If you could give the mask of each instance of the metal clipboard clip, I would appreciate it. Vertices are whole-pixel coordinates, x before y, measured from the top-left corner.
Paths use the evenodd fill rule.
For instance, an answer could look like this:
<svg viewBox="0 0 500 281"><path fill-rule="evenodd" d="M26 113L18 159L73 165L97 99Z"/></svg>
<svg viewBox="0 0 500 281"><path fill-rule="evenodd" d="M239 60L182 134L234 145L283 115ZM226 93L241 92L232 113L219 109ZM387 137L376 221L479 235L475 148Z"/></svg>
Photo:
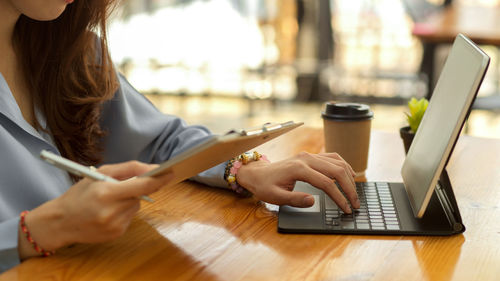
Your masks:
<svg viewBox="0 0 500 281"><path fill-rule="evenodd" d="M242 136L248 136L257 135L262 133L275 131L292 125L295 124L294 121L286 121L288 122L280 123L269 123L271 122L265 123L259 127L255 127L247 129L234 130L234 129L225 134L227 134L236 133Z"/></svg>

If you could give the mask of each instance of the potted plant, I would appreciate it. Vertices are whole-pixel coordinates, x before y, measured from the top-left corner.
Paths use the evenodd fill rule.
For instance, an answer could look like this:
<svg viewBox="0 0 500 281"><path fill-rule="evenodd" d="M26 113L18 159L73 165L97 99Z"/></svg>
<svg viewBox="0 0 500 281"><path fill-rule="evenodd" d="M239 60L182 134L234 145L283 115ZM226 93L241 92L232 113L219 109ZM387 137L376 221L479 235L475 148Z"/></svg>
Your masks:
<svg viewBox="0 0 500 281"><path fill-rule="evenodd" d="M403 140L405 151L407 153L416 132L418 128L426 110L429 102L426 98L422 98L418 100L415 98L410 98L412 99L408 102L408 106L411 113L405 113L407 119L408 125L400 129L400 135Z"/></svg>

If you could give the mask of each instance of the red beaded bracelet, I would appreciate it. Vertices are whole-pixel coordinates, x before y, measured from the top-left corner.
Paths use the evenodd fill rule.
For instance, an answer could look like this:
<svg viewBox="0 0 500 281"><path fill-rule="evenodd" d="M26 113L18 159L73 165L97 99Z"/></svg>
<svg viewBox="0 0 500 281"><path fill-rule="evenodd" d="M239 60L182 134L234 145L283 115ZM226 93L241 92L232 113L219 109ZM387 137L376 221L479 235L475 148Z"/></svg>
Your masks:
<svg viewBox="0 0 500 281"><path fill-rule="evenodd" d="M41 255L46 257L52 255L56 252L54 251L49 251L45 250L38 245L34 240L31 235L25 223L25 216L30 212L28 211L22 211L20 215L20 225L21 229L25 235L27 240L32 244L36 252L40 253Z"/></svg>

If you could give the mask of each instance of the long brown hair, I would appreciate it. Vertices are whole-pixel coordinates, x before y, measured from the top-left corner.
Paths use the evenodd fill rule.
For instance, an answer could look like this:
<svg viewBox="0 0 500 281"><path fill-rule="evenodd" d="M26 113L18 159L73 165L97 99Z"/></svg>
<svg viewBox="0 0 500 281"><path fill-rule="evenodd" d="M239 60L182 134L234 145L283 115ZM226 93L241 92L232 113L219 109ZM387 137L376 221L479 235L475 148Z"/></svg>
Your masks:
<svg viewBox="0 0 500 281"><path fill-rule="evenodd" d="M29 89L33 94L33 102L46 116L48 127L58 148L63 156L87 165L97 165L101 160L101 140L105 133L101 128L99 124L102 103L111 98L117 86L116 78L113 69L112 63L107 51L106 32L106 21L113 0L78 0L67 6L65 11L57 19L50 21L37 21L22 15L16 23L13 40ZM36 126L41 129L37 121Z"/></svg>

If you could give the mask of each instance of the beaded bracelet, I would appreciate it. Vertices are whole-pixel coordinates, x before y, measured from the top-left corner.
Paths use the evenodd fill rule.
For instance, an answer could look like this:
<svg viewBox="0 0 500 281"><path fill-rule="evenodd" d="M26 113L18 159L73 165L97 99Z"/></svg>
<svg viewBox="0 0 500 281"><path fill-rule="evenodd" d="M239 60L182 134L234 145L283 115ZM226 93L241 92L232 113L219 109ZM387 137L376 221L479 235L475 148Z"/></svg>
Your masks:
<svg viewBox="0 0 500 281"><path fill-rule="evenodd" d="M227 165L225 169L224 179L227 181L229 187L238 194L245 196L250 196L251 194L250 192L240 185L238 183L236 179L237 174L239 169L243 165L245 165L252 161L256 161L261 160L268 162L270 162L265 155L260 154L256 151L252 152L246 152L230 160Z"/></svg>
<svg viewBox="0 0 500 281"><path fill-rule="evenodd" d="M20 215L20 226L23 233L25 234L26 238L34 248L36 252L40 253L41 255L46 257L52 255L56 252L54 251L49 251L45 250L38 245L32 237L25 223L25 216L30 212L28 211L22 211Z"/></svg>

